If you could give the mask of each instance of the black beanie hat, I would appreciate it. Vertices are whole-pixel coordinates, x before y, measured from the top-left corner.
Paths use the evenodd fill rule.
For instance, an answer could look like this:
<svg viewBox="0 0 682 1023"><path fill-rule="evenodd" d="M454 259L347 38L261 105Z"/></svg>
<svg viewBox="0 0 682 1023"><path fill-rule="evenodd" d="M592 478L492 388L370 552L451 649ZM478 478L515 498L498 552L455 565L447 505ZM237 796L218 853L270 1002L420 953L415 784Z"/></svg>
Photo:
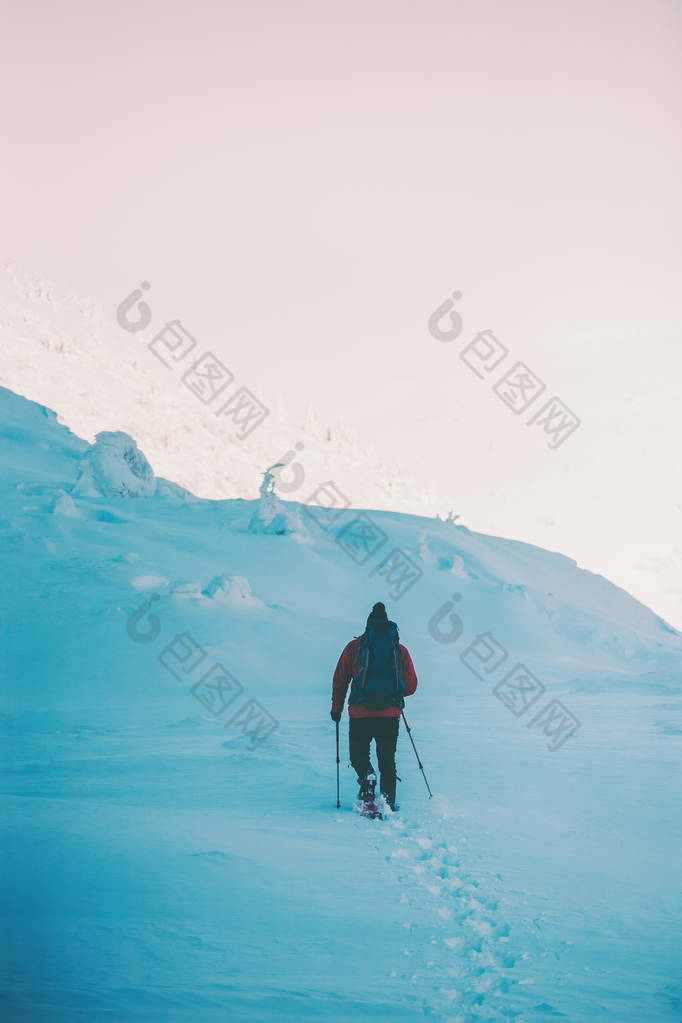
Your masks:
<svg viewBox="0 0 682 1023"><path fill-rule="evenodd" d="M377 622L378 621L388 621L387 614L384 604L379 602L375 603L367 619L368 623L371 621Z"/></svg>

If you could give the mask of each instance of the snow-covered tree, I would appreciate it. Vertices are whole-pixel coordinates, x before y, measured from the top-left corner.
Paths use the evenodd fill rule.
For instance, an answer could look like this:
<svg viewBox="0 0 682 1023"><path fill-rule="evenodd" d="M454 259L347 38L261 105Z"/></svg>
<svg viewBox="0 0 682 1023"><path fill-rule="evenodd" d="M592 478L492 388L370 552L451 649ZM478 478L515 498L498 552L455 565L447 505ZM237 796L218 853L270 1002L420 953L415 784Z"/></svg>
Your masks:
<svg viewBox="0 0 682 1023"><path fill-rule="evenodd" d="M322 433L319 421L312 403L310 402L307 408L306 416L303 427L304 431L314 437L321 438Z"/></svg>
<svg viewBox="0 0 682 1023"><path fill-rule="evenodd" d="M273 470L281 467L284 463L279 462L270 466L263 474L263 480L259 489L260 500L249 522L249 532L281 535L304 530L296 514L288 511L280 501L275 491L276 480Z"/></svg>

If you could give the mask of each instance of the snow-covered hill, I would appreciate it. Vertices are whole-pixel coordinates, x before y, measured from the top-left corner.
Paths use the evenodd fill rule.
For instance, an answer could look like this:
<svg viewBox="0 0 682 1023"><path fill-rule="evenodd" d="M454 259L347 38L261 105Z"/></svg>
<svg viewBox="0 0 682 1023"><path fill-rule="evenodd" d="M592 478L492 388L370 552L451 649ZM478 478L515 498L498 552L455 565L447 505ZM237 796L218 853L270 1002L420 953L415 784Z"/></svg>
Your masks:
<svg viewBox="0 0 682 1023"><path fill-rule="evenodd" d="M384 455L339 424L321 424L311 404L303 424L290 422L282 399L267 399L268 415L260 426L242 440L227 420L215 415L219 400L204 405L181 380L192 359L174 371L150 351L149 344L164 325L161 321L134 335L125 330L93 300L84 300L48 280L6 264L0 268L0 384L58 411L60 421L91 442L100 430L124 431L135 437L158 474L171 478L204 498L243 497L255 493L263 470L281 459L290 465L282 478L299 500L307 500L320 482L332 478L352 503L370 507L393 508L433 515L444 511L445 499L433 486L425 491L411 483L398 460ZM250 388L251 381L236 379L234 391L239 384ZM204 352L198 344L191 358ZM264 396L254 387L255 394L264 402Z"/></svg>
<svg viewBox="0 0 682 1023"><path fill-rule="evenodd" d="M414 515L348 509L338 514L263 493L261 500L200 500L159 473L141 439L100 434L113 424L103 415L95 447L60 425L55 413L4 390L0 392L0 528L3 715L2 1018L15 1023L115 1020L259 1021L488 1020L654 1023L679 1019L680 878L681 636L626 593L559 554ZM353 814L345 719L342 726L341 809L336 809L334 726L329 719L330 677L338 656L377 598L385 601L415 662L420 685L405 709L435 797L430 802L404 730L398 745L400 813L372 823ZM397 550L404 562L385 572L383 558Z"/></svg>
<svg viewBox="0 0 682 1023"><path fill-rule="evenodd" d="M589 416L591 425L607 443L587 448L581 457L579 478L556 457L540 468L531 457L535 447L519 452L516 434L502 432L496 441L497 455L492 459L485 434L469 429L478 418L481 395L475 388L464 391L457 404L410 410L416 436L442 439L444 467L436 484L416 484L394 453L386 457L345 425L334 424L310 407L304 421L287 416L282 399L260 393L254 381L241 379L238 365L226 367L236 375L228 395L245 385L270 409L267 418L243 440L227 418L214 415L221 397L205 406L182 380L191 356L169 369L148 347L165 323L155 314L148 328L134 334L122 329L113 314L40 276L31 275L8 263L0 268L0 384L56 410L61 421L90 442L101 430L124 431L136 438L155 471L206 498L247 497L253 495L265 467L284 460L280 489L291 499L307 500L323 482L333 480L350 505L444 517L451 508L476 528L522 538L575 555L582 565L608 575L680 628L682 621L682 548L678 543L681 508L675 471L677 439L667 426L655 390L633 397L625 421L615 398L601 397ZM617 492L628 492L627 515L613 491L614 474L634 474L638 482ZM311 397L303 393L290 396L303 409ZM459 438L454 455L444 438ZM653 441L642 435L644 423ZM345 422L354 422L351 408ZM199 342L193 353L204 353ZM139 315L134 303L131 318Z"/></svg>

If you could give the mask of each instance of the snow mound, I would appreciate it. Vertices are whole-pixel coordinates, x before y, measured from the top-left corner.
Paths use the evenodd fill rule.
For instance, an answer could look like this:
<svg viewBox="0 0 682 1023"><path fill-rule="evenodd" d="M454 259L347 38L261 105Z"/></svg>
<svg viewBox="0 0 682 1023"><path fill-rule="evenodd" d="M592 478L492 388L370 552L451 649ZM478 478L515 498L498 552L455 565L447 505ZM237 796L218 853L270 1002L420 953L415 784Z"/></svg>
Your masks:
<svg viewBox="0 0 682 1023"><path fill-rule="evenodd" d="M169 580L159 575L154 574L150 574L137 577L132 580L132 586L139 591L149 591L160 588L166 588L169 584Z"/></svg>
<svg viewBox="0 0 682 1023"><path fill-rule="evenodd" d="M306 532L305 528L297 512L288 510L274 495L270 495L270 499L260 501L248 523L247 532L254 534L263 534L284 536L294 534L302 534Z"/></svg>
<svg viewBox="0 0 682 1023"><path fill-rule="evenodd" d="M152 468L132 437L123 432L104 431L97 434L95 442L78 465L79 477L73 489L74 494L90 497L149 497L156 493L156 482Z"/></svg>
<svg viewBox="0 0 682 1023"><path fill-rule="evenodd" d="M53 510L53 514L59 517L76 518L82 517L81 513L70 496L63 492L55 501Z"/></svg>
<svg viewBox="0 0 682 1023"><path fill-rule="evenodd" d="M251 606L262 603L252 596L250 584L244 576L234 576L227 574L220 574L215 576L202 592L204 596L220 602L241 606Z"/></svg>
<svg viewBox="0 0 682 1023"><path fill-rule="evenodd" d="M156 496L158 497L191 503L196 503L200 500L194 496L189 490L173 482L157 476L156 479Z"/></svg>

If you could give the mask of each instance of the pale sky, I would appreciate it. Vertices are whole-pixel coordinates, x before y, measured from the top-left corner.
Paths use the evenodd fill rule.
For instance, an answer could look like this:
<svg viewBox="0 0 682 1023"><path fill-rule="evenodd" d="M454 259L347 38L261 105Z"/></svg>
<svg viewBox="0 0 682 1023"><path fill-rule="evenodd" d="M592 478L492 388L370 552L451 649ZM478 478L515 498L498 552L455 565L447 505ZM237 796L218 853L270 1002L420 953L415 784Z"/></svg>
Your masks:
<svg viewBox="0 0 682 1023"><path fill-rule="evenodd" d="M399 455L415 479L444 478L469 526L550 545L626 586L620 566L680 551L682 504L680 444L680 313L682 8L678 2L543 2L161 3L24 2L0 4L0 105L4 135L0 177L4 255L102 302L111 312L142 279L152 283L148 298L159 321L176 318L274 403L279 395L298 416L312 400L323 418L345 422ZM576 434L554 453L458 357L476 331L490 327L511 352L507 364L523 359L584 421ZM428 335L427 317L457 288L465 327L460 339L444 345ZM682 586L655 607L682 627ZM642 598L656 605L654 585Z"/></svg>

